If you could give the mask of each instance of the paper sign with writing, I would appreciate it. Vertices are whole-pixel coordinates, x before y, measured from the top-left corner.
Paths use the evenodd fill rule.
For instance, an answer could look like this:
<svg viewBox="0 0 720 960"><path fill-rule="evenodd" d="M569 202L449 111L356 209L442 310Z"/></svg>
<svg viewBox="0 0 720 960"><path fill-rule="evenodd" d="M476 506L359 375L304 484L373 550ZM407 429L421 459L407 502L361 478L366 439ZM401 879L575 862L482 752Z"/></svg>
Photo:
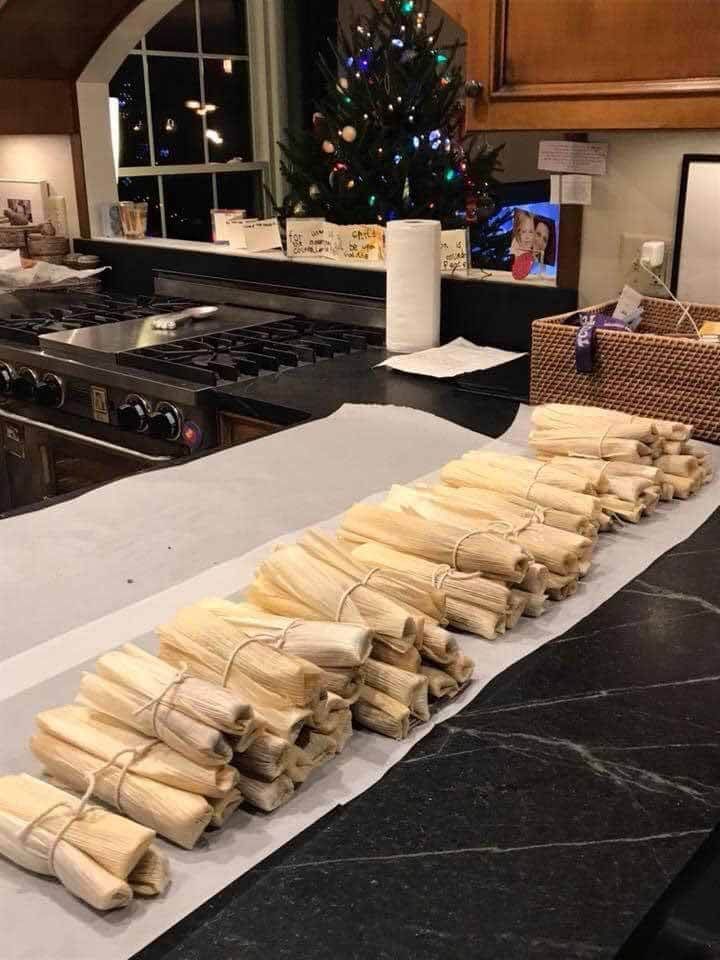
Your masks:
<svg viewBox="0 0 720 960"><path fill-rule="evenodd" d="M607 166L608 143L566 141L541 141L539 145L538 169L558 173L574 173L592 175L605 175Z"/></svg>
<svg viewBox="0 0 720 960"><path fill-rule="evenodd" d="M277 219L273 219L259 220L252 222L246 222L244 228L246 248L249 252L269 250L282 247Z"/></svg>
<svg viewBox="0 0 720 960"><path fill-rule="evenodd" d="M468 237L465 228L441 231L441 273L451 273L466 272L469 266L468 257Z"/></svg>
<svg viewBox="0 0 720 960"><path fill-rule="evenodd" d="M338 259L349 261L377 262L384 258L384 251L385 237L384 228L374 225L344 225L337 226L333 246L333 252Z"/></svg>
<svg viewBox="0 0 720 960"><path fill-rule="evenodd" d="M327 227L329 226L323 218L288 218L286 225L287 247L287 256L291 258L296 257L324 257L328 255L330 247L330 239Z"/></svg>

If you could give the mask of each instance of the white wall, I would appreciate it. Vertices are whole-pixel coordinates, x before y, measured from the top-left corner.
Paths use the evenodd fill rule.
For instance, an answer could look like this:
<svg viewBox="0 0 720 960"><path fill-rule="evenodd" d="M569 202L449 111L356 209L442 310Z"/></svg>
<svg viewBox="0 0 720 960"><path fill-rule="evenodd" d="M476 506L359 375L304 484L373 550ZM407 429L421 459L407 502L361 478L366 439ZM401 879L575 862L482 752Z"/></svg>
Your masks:
<svg viewBox="0 0 720 960"><path fill-rule="evenodd" d="M70 237L79 236L79 228L76 195L74 182L70 138L65 135L1 135L0 140L0 177L36 180L40 179L48 181L51 194L63 195L66 199Z"/></svg>

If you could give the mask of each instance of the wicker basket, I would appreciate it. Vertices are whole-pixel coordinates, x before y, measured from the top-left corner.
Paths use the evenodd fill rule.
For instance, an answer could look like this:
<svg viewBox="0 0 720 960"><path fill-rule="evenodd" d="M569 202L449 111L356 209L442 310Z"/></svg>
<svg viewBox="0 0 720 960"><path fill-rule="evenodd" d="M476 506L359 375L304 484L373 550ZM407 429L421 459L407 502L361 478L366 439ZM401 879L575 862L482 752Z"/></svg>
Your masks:
<svg viewBox="0 0 720 960"><path fill-rule="evenodd" d="M561 402L601 406L634 414L693 423L698 438L720 443L720 345L699 342L686 316L678 329L683 307L672 301L647 297L642 302L644 313L637 334L600 330L595 333L594 368L592 374L578 374L575 368L575 342L577 327L563 324L576 311L534 321L532 329L531 403ZM690 311L699 327L705 320L720 321L720 305L690 304ZM586 308L590 312L613 313L616 300Z"/></svg>

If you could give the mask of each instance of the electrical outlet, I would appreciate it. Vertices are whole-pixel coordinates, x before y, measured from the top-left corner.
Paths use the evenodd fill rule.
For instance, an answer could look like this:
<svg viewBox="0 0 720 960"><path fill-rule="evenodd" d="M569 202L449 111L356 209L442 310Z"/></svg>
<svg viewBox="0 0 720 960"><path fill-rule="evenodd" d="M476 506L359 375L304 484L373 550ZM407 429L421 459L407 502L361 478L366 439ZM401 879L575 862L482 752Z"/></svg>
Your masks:
<svg viewBox="0 0 720 960"><path fill-rule="evenodd" d="M666 283L672 256L671 241L667 238L661 237L656 234L634 234L622 233L620 240L620 252L619 256L621 269L622 283L630 285L641 294L664 298L666 294L661 287L654 282L647 272L636 265L642 245L645 241L663 240L665 244L665 257L663 263L654 271Z"/></svg>

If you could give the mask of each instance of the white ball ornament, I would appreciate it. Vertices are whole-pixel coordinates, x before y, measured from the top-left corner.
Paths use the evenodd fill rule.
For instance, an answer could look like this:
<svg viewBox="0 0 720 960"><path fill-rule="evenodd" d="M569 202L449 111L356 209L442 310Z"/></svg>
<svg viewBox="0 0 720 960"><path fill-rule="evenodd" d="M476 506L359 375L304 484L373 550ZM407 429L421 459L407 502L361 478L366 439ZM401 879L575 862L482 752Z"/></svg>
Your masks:
<svg viewBox="0 0 720 960"><path fill-rule="evenodd" d="M357 131L355 127L350 125L346 125L341 132L342 139L346 142L350 143L354 142L357 136Z"/></svg>
<svg viewBox="0 0 720 960"><path fill-rule="evenodd" d="M326 154L331 154L335 152L335 147L333 143L327 139L322 142L322 149Z"/></svg>
<svg viewBox="0 0 720 960"><path fill-rule="evenodd" d="M347 90L349 86L349 82L347 78L345 77L344 77L339 79L339 85L342 90Z"/></svg>

